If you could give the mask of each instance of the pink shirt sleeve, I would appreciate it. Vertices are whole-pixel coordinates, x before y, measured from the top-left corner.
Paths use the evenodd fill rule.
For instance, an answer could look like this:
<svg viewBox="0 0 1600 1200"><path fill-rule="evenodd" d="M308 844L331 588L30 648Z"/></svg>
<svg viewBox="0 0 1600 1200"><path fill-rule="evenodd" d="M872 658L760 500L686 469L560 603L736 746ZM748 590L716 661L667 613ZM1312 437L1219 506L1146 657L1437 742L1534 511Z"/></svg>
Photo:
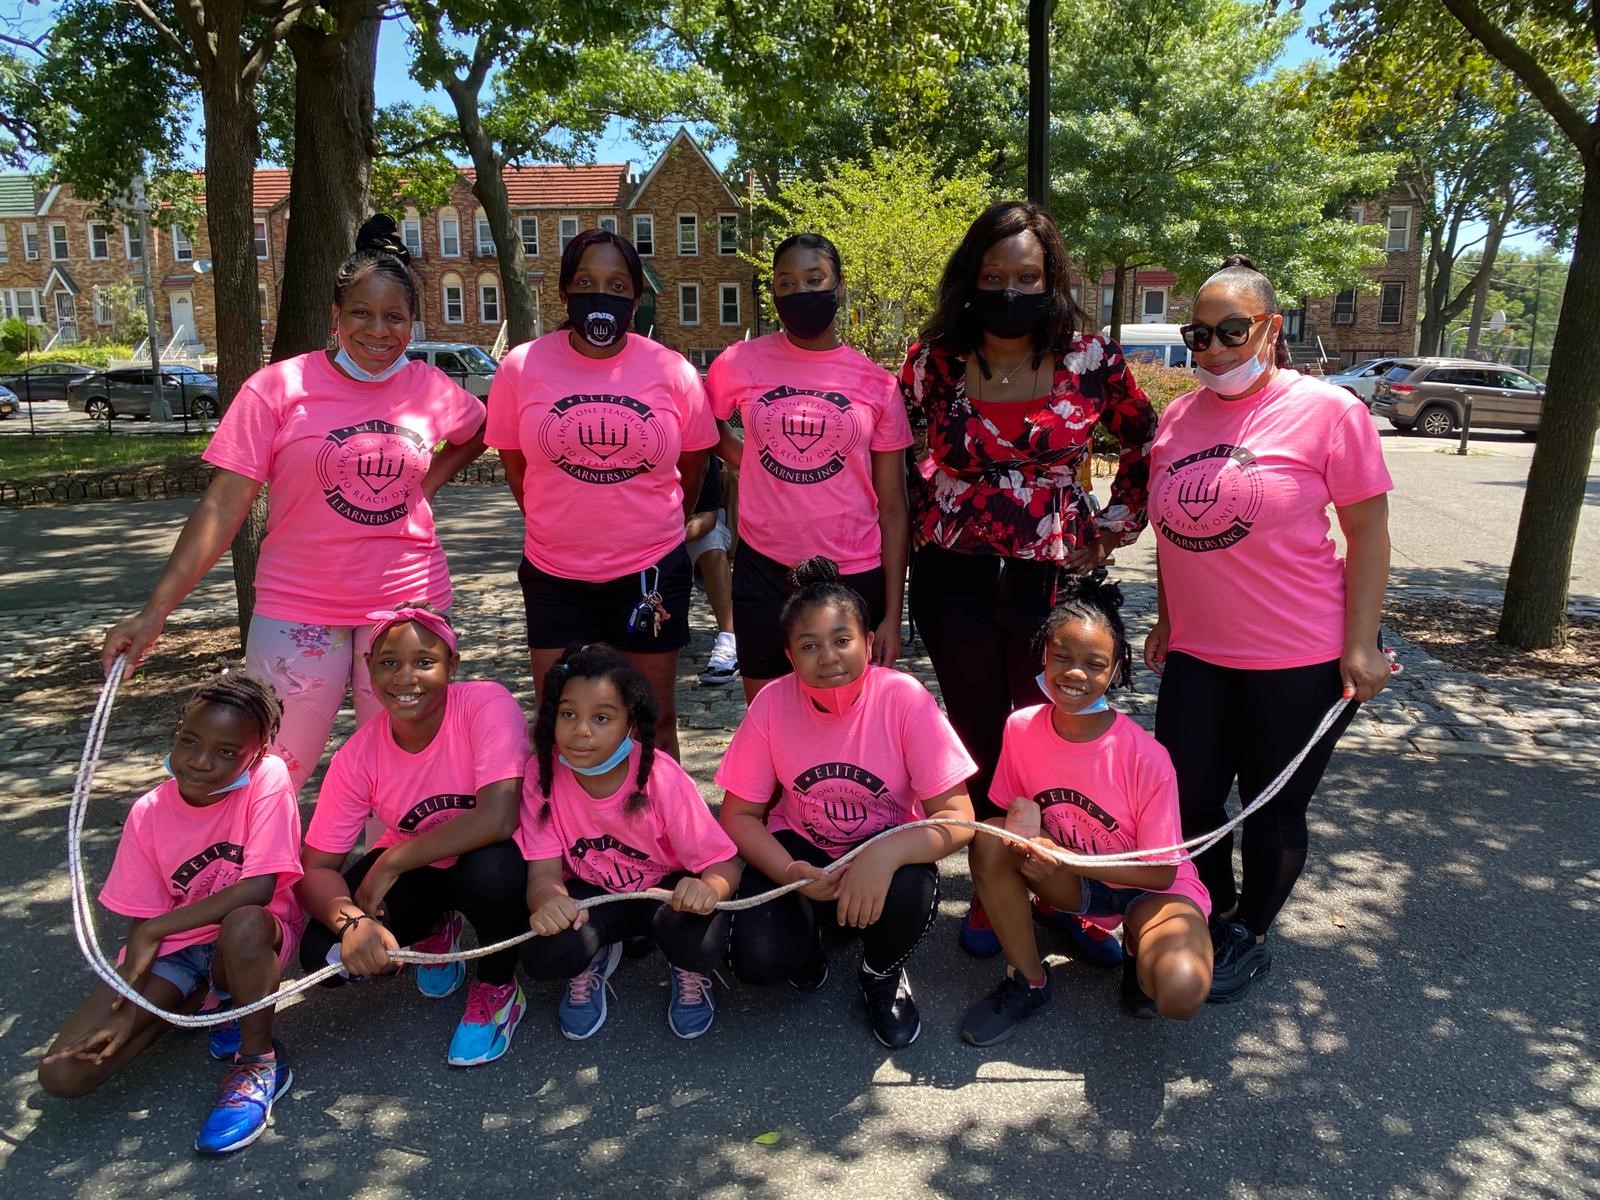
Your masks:
<svg viewBox="0 0 1600 1200"><path fill-rule="evenodd" d="M530 342L511 351L498 367L492 381L487 405L488 411L485 433L486 444L492 448L515 450L521 450L518 427L520 381Z"/></svg>
<svg viewBox="0 0 1600 1200"><path fill-rule="evenodd" d="M989 789L989 800L1002 810L1008 810L1011 799L1026 795L1014 771L1014 758L1018 752L1023 728L1014 718L1009 718L1004 729L1001 753Z"/></svg>
<svg viewBox="0 0 1600 1200"><path fill-rule="evenodd" d="M526 765L521 813L514 839L525 860L534 861L562 858L563 846L553 818L540 822L540 814L545 811L549 802L539 789L537 779L538 771L537 764L530 760Z"/></svg>
<svg viewBox="0 0 1600 1200"><path fill-rule="evenodd" d="M664 814L663 825L664 835L676 858L689 870L698 874L713 865L737 857L737 849L724 831L687 774L679 770L672 772L661 794L652 796L651 801Z"/></svg>
<svg viewBox="0 0 1600 1200"><path fill-rule="evenodd" d="M1339 507L1352 505L1392 490L1393 484L1384 459L1380 437L1367 411L1360 404L1351 404L1334 427L1329 439L1324 474L1333 503Z"/></svg>
<svg viewBox="0 0 1600 1200"><path fill-rule="evenodd" d="M275 757L268 757L258 768L259 774L252 779L251 802L246 829L245 864L240 879L272 874L297 879L303 875L300 853L301 827L296 795L285 765Z"/></svg>
<svg viewBox="0 0 1600 1200"><path fill-rule="evenodd" d="M976 773L977 767L932 695L919 684L909 698L902 713L902 741L914 798L920 803L939 795L963 783Z"/></svg>
<svg viewBox="0 0 1600 1200"><path fill-rule="evenodd" d="M246 381L225 411L202 456L204 460L222 469L234 472L260 482L268 481L272 469L276 437L280 423L280 413L250 381Z"/></svg>
<svg viewBox="0 0 1600 1200"><path fill-rule="evenodd" d="M484 402L466 391L437 368L429 367L430 372L438 377L436 388L440 413L439 426L444 432L444 440L457 446L467 441L485 424L487 410Z"/></svg>
<svg viewBox="0 0 1600 1200"><path fill-rule="evenodd" d="M475 789L481 789L496 782L523 776L528 764L529 749L527 721L515 697L504 691L497 691L477 710L472 719L472 745Z"/></svg>
<svg viewBox="0 0 1600 1200"><path fill-rule="evenodd" d="M1135 810L1135 844L1140 850L1174 845L1183 840L1180 821L1178 791L1174 769L1164 751L1159 755L1147 752L1139 767L1139 793Z"/></svg>
<svg viewBox="0 0 1600 1200"><path fill-rule="evenodd" d="M777 783L777 776L767 727L772 707L770 703L763 705L759 694L738 727L715 776L715 782L727 792L752 804L766 805Z"/></svg>
<svg viewBox="0 0 1600 1200"><path fill-rule="evenodd" d="M710 449L718 444L720 437L712 413L706 389L694 367L685 358L682 362L680 398L680 412L682 424L682 451L689 452Z"/></svg>
<svg viewBox="0 0 1600 1200"><path fill-rule="evenodd" d="M357 843L365 822L373 810L373 782L369 763L363 754L360 741L353 738L334 754L325 775L305 838L307 846L327 853L345 854Z"/></svg>
<svg viewBox="0 0 1600 1200"><path fill-rule="evenodd" d="M914 440L898 379L885 370L882 375L879 403L875 405L879 415L869 445L871 451L884 452L903 450L913 445Z"/></svg>
<svg viewBox="0 0 1600 1200"><path fill-rule="evenodd" d="M713 416L717 419L725 421L731 419L737 405L738 395L734 361L734 349L730 348L713 360L706 374L704 385Z"/></svg>
<svg viewBox="0 0 1600 1200"><path fill-rule="evenodd" d="M98 899L109 909L124 916L139 918L159 916L169 911L172 904L154 848L146 842L146 822L150 807L146 798L141 798L132 809L122 831L113 863Z"/></svg>

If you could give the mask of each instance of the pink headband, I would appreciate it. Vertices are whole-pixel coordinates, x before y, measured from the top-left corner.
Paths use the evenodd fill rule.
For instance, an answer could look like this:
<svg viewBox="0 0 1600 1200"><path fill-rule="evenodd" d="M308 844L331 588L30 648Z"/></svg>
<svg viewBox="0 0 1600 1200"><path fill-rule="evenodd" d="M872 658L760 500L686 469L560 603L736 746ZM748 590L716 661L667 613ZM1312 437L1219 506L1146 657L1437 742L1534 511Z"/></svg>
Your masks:
<svg viewBox="0 0 1600 1200"><path fill-rule="evenodd" d="M404 607L396 610L380 610L367 613L365 620L373 623L370 645L377 645L389 629L401 623L414 622L440 637L454 654L458 651L457 637L447 619L440 614L422 608Z"/></svg>

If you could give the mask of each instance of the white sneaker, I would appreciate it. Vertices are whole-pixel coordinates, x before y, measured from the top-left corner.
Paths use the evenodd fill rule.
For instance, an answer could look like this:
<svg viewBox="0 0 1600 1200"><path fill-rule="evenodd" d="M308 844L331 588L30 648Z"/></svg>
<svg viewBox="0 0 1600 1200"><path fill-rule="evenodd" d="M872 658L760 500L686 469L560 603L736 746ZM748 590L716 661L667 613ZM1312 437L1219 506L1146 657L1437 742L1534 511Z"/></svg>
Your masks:
<svg viewBox="0 0 1600 1200"><path fill-rule="evenodd" d="M699 677L703 686L720 687L729 685L739 674L735 636L730 633L719 633L707 665Z"/></svg>

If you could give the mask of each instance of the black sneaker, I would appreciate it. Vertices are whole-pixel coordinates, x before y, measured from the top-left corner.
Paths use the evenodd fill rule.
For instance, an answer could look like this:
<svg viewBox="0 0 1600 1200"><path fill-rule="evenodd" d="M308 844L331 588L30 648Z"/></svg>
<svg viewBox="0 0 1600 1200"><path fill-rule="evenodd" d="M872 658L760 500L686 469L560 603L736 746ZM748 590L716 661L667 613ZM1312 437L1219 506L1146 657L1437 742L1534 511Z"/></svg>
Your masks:
<svg viewBox="0 0 1600 1200"><path fill-rule="evenodd" d="M891 1049L903 1048L914 1042L920 1033L920 1017L905 970L889 976L876 976L863 968L859 974L861 992L866 1005L870 1028L879 1041Z"/></svg>
<svg viewBox="0 0 1600 1200"><path fill-rule="evenodd" d="M1241 999L1253 981L1270 969L1272 959L1266 941L1256 942L1254 933L1247 926L1234 922L1228 925L1225 939L1214 954L1213 979L1207 1003L1230 1003Z"/></svg>
<svg viewBox="0 0 1600 1200"><path fill-rule="evenodd" d="M970 1008L963 1018L960 1029L961 1039L975 1046L986 1047L1007 1039L1015 1032L1021 1021L1046 1006L1053 997L1053 981L1046 963L1045 983L1040 987L1033 987L1020 975L1007 973L991 993Z"/></svg>
<svg viewBox="0 0 1600 1200"><path fill-rule="evenodd" d="M1159 1015L1158 1008L1152 998L1142 991L1137 976L1135 956L1126 952L1125 947L1120 990L1121 1001L1126 1012L1133 1017L1141 1019L1152 1019Z"/></svg>
<svg viewBox="0 0 1600 1200"><path fill-rule="evenodd" d="M829 977L829 963L819 943L798 973L789 979L790 986L801 992L813 992L822 988Z"/></svg>

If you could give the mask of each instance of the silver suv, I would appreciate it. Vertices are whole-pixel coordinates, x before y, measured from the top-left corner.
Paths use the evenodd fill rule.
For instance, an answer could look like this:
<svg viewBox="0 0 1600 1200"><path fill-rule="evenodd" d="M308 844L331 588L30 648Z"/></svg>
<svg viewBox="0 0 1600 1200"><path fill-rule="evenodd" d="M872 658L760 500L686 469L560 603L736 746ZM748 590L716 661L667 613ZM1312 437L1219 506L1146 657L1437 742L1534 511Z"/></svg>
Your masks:
<svg viewBox="0 0 1600 1200"><path fill-rule="evenodd" d="M465 390L481 399L487 397L497 366L496 360L479 346L467 343L414 341L408 345L405 353L409 359L426 361L443 371Z"/></svg>
<svg viewBox="0 0 1600 1200"><path fill-rule="evenodd" d="M1470 425L1474 428L1520 430L1532 436L1539 428L1546 386L1514 367L1465 359L1439 358L1399 358L1378 384L1370 407L1374 415L1387 418L1395 428L1404 431L1415 429L1430 437L1449 437L1458 431L1464 423L1467 399L1471 401Z"/></svg>

